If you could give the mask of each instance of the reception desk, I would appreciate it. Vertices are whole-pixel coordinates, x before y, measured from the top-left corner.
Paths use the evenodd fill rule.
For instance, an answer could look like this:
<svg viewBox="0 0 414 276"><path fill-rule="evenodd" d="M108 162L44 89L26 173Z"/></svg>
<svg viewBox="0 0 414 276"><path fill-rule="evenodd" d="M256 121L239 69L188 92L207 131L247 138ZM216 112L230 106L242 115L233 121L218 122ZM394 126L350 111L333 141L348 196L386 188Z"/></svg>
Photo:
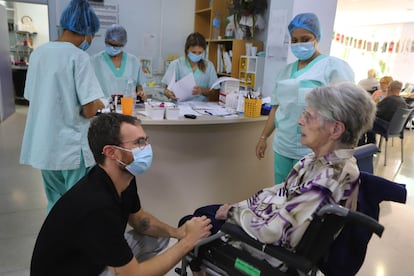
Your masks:
<svg viewBox="0 0 414 276"><path fill-rule="evenodd" d="M210 116L200 116L195 119L163 120L153 120L141 118L145 132L149 135L154 154L152 166L147 172L137 178L138 189L143 207L161 219L175 226L179 219L186 214L191 213L198 207L209 204L226 202L233 203L244 199L262 188L273 185L273 152L271 146L271 137L268 141L268 148L265 159L258 160L255 155L255 147L265 123L267 117L247 118L240 116L236 118L230 118Z"/></svg>

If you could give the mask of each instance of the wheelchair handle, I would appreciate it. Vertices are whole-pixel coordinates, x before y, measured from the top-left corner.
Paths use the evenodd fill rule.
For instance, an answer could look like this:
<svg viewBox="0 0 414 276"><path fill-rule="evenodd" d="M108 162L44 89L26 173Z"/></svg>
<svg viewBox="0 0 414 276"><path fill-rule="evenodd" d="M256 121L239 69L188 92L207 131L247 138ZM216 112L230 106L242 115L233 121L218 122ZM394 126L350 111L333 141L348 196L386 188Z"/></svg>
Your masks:
<svg viewBox="0 0 414 276"><path fill-rule="evenodd" d="M318 216L323 216L327 214L333 214L338 216L345 217L350 221L361 225L362 226L367 228L374 233L380 237L381 237L385 227L380 224L376 220L369 216L357 211L352 211L342 206L333 204L329 204L322 207L317 213Z"/></svg>
<svg viewBox="0 0 414 276"><path fill-rule="evenodd" d="M350 220L350 221L355 222L367 228L378 236L381 237L383 233L384 229L384 226L380 224L374 219L360 212L349 211L347 218L351 219Z"/></svg>

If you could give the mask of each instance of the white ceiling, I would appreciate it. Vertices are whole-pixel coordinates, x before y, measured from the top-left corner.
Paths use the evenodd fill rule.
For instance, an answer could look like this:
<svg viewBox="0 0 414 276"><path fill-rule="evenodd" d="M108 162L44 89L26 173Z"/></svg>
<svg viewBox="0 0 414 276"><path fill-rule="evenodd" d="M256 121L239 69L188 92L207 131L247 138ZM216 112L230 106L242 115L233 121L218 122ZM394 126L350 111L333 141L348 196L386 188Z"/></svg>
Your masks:
<svg viewBox="0 0 414 276"><path fill-rule="evenodd" d="M414 22L414 0L338 0L337 12L335 22L335 27L340 27L354 25L371 25L384 24L408 22Z"/></svg>

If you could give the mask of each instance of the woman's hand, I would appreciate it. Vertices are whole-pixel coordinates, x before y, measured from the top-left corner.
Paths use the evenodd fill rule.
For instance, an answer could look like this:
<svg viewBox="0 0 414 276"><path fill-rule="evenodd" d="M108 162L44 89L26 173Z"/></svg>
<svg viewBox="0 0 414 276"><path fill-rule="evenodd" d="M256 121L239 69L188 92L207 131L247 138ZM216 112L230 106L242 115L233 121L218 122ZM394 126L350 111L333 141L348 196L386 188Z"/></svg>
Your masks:
<svg viewBox="0 0 414 276"><path fill-rule="evenodd" d="M210 90L207 88L203 88L198 86L194 86L193 91L192 89L192 94L195 95L199 95L201 94L206 95Z"/></svg>
<svg viewBox="0 0 414 276"><path fill-rule="evenodd" d="M234 206L231 205L226 203L219 207L220 208L216 211L215 218L218 220L223 220L227 219L229 210Z"/></svg>
<svg viewBox="0 0 414 276"><path fill-rule="evenodd" d="M139 89L138 88L136 95L140 97L141 97L142 101L146 101L147 100L147 96L143 90L141 89L143 88Z"/></svg>
<svg viewBox="0 0 414 276"><path fill-rule="evenodd" d="M176 100L177 99L174 93L174 92L171 91L166 88L165 87L165 91L164 92L166 96L170 99Z"/></svg>
<svg viewBox="0 0 414 276"><path fill-rule="evenodd" d="M256 156L260 161L263 157L264 158L267 145L266 140L266 138L262 136L263 137L260 137L258 142L256 146Z"/></svg>

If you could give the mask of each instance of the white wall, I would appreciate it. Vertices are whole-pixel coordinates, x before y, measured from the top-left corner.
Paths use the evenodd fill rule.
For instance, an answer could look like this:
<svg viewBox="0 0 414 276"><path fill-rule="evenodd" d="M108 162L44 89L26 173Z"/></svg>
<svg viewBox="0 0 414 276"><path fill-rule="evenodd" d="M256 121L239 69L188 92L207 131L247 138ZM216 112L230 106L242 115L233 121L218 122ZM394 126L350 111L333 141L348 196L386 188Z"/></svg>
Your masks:
<svg viewBox="0 0 414 276"><path fill-rule="evenodd" d="M43 44L49 41L49 37L48 14L48 10L47 5L41 4L15 3L15 16L14 20L16 24L20 21L22 16L26 15L31 17L33 24L37 30L37 34L33 36L33 48L35 48L42 44Z"/></svg>
<svg viewBox="0 0 414 276"><path fill-rule="evenodd" d="M332 54L347 60L354 70L356 75L356 82L367 77L367 71L371 68L375 68L378 73L378 78L388 74L395 79L405 83L407 82L414 83L414 52L411 52L411 46L414 40L414 23L403 23L399 24L394 24L378 25L350 27L342 26L335 30L335 32L358 39L366 40L372 42L379 42L379 50L385 42L394 42L395 46L399 41L399 51L396 53L396 45L391 53L387 50L384 54L380 50L375 52L358 49L352 46L347 46L342 43L334 41L332 44ZM385 68L380 65L385 63Z"/></svg>
<svg viewBox="0 0 414 276"><path fill-rule="evenodd" d="M331 35L333 31L334 21L336 12L337 0L294 0L272 0L270 7L271 8L268 24L266 50L267 54L266 59L263 86L263 96L270 96L273 90L275 83L275 79L280 69L288 63L292 62L296 59L290 51L289 48L290 37L287 31L287 26L291 20L296 14L306 12L314 12L319 18L322 30L322 36L319 45L319 49L322 54L330 54L331 39Z"/></svg>
<svg viewBox="0 0 414 276"><path fill-rule="evenodd" d="M122 0L116 1L106 0L105 3L118 3L119 7L119 23L125 27L128 33L128 41L125 50L137 56L151 57L153 59L154 69L157 69L160 58L165 59L170 54L183 54L185 39L194 29L194 0L176 0L172 1L166 0ZM56 22L59 22L60 14L69 0L49 0L50 34L52 40L58 37ZM104 49L104 40L103 36L96 36L87 53L94 54ZM144 46L148 40L153 47ZM153 40L146 39L150 35L156 38Z"/></svg>

